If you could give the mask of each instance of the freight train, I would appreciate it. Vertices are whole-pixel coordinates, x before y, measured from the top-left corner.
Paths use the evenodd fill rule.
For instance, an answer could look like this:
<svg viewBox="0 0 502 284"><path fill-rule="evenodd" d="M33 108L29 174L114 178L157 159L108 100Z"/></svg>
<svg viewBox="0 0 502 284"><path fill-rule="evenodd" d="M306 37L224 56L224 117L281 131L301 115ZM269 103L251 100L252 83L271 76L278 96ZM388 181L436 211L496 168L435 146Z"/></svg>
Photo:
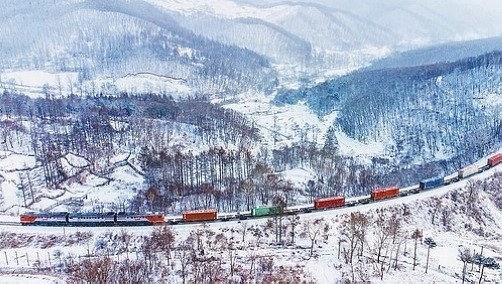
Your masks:
<svg viewBox="0 0 502 284"><path fill-rule="evenodd" d="M307 204L298 206L284 207L278 205L257 207L245 212L229 213L220 213L215 209L195 210L183 212L182 216L166 217L162 214L113 213L115 212L104 213L70 213L66 212L44 213L27 213L20 216L21 225L61 226L143 226L169 223L170 224L175 224L187 222L206 222L220 220L224 221L273 216L283 214L292 214L300 212L307 213L316 210L323 210L368 203L406 195L410 193L417 193L452 183L476 174L502 163L502 152L487 159L487 163L483 166L471 165L459 170L454 174L446 177L438 177L426 179L422 181L417 185L402 189L396 186L375 189L370 192L370 195L346 199L344 196L338 196L318 199L314 200L314 204Z"/></svg>

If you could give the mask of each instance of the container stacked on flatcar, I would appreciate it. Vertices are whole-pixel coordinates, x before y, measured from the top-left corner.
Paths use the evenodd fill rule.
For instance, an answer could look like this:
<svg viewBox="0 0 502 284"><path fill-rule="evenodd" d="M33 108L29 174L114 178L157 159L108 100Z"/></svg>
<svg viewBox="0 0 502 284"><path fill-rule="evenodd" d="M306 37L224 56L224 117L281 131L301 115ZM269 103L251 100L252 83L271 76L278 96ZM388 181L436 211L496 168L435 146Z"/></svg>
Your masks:
<svg viewBox="0 0 502 284"><path fill-rule="evenodd" d="M462 179L463 178L465 178L475 174L479 172L479 167L476 165L472 165L465 167L459 170L458 173L458 177Z"/></svg>
<svg viewBox="0 0 502 284"><path fill-rule="evenodd" d="M379 200L394 197L398 195L399 193L399 188L397 187L387 187L389 188L384 188L376 189L371 191L371 198L374 200Z"/></svg>
<svg viewBox="0 0 502 284"><path fill-rule="evenodd" d="M184 211L182 215L183 215L183 221L207 221L216 220L217 218L217 210L215 209L203 209L205 210L200 210Z"/></svg>
<svg viewBox="0 0 502 284"><path fill-rule="evenodd" d="M62 226L126 226L149 225L160 224L165 223L164 215L160 214L118 213L111 212L107 213L78 213L57 212L53 213L25 213L20 216L21 225ZM303 208L304 212L310 212L311 208L322 209L340 207L353 205L357 203L367 203L373 200L380 200L395 197L399 195L400 191L398 187L379 188L371 191L371 195L358 198L347 203L344 196L340 196L318 199L314 201L314 205L305 205L289 208L285 208L277 205L256 207L244 214L237 213L237 214L230 213L221 215L221 220L230 220L234 218L240 219L244 219L251 215L256 217L298 212ZM415 192L440 186L471 176L496 165L502 163L502 153L498 153L488 158L486 165L481 166L471 165L461 169L456 174L445 177L439 177L427 179L420 182L418 187L415 186L408 190L404 189L401 193ZM218 219L218 213L216 209L210 209L206 210L195 210L183 212L182 218L178 216L168 219L173 225L179 221L210 221Z"/></svg>
<svg viewBox="0 0 502 284"><path fill-rule="evenodd" d="M502 162L502 153L500 153L488 158L487 164L491 167L492 167Z"/></svg>
<svg viewBox="0 0 502 284"><path fill-rule="evenodd" d="M283 213L283 208L279 206L262 206L260 207L252 208L251 213L252 216L260 217L261 216L275 215Z"/></svg>
<svg viewBox="0 0 502 284"><path fill-rule="evenodd" d="M337 207L344 206L345 204L345 197L343 196L335 196L337 197L333 197L318 199L314 201L314 208L317 209L324 209Z"/></svg>
<svg viewBox="0 0 502 284"><path fill-rule="evenodd" d="M419 183L419 186L420 190L430 189L435 187L440 186L444 184L444 177L435 177L437 178L432 178L424 180Z"/></svg>

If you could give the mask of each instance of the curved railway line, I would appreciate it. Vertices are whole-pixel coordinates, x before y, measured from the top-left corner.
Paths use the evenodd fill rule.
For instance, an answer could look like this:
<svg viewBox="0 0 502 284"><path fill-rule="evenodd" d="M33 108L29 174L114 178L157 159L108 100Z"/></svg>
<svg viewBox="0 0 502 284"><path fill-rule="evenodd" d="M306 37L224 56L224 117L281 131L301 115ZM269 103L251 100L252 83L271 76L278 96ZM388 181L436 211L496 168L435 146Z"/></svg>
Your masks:
<svg viewBox="0 0 502 284"><path fill-rule="evenodd" d="M21 226L19 225L70 227L109 227L138 226L168 224L173 225L225 221L239 221L248 219L265 218L276 215L301 214L344 208L385 201L402 197L412 194L417 194L429 191L437 190L444 187L476 176L489 169L502 165L502 152L487 159L486 164L480 166L476 165L471 165L461 169L451 175L424 180L418 184L403 188L391 187L372 190L370 195L347 198L341 196L319 199L312 203L282 208L275 206L254 208L250 211L223 213L218 213L215 209L207 210L185 211L182 216L166 216L159 214L137 214L115 213L111 212L102 214L94 213L69 213L65 212L51 213L28 213L21 215L19 222L9 221L0 221L0 226Z"/></svg>

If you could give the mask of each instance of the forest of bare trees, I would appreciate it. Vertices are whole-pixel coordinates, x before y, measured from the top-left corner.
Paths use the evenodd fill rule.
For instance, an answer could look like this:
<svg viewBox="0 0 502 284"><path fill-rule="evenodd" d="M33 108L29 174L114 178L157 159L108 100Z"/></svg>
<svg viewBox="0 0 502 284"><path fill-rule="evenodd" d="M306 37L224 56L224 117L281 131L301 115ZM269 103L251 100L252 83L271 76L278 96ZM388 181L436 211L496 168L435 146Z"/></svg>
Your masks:
<svg viewBox="0 0 502 284"><path fill-rule="evenodd" d="M393 68L377 70L361 70L323 83L311 88L284 91L276 97L276 102L294 104L301 100L306 100L312 109L322 116L340 110L340 114L332 128L341 130L354 139L367 142L384 140L388 145L387 154L394 157L394 162L408 164L416 162L425 163L438 154L450 156L449 160L435 166L437 171L445 171L473 161L486 154L502 140L502 116L499 103L493 103L492 99L500 97L502 69L502 52L495 51L480 56L452 62L405 68Z"/></svg>
<svg viewBox="0 0 502 284"><path fill-rule="evenodd" d="M486 198L500 207L500 186L502 182L502 174L498 173L483 181L470 183L464 188L453 190L440 198L444 201L437 215L444 216L443 212L449 212L449 217L458 222L456 228L449 223L432 224L431 220L419 220L436 206L437 202L431 198L417 201L415 205L405 204L337 215L326 218L292 215L277 216L258 222L246 220L226 226L214 226L210 224L193 225L187 230L165 225L153 227L148 233L134 233L124 228L96 233L83 231L64 234L47 234L0 232L0 249L4 251L6 261L14 261L15 266L32 265L39 271L66 276L71 282L104 283L154 283L158 282L195 283L315 283L316 279L306 270L305 263L322 260L333 264L341 280L351 282L365 282L377 277L382 281L387 281L392 273L442 273L435 246L447 247L452 244L444 244L445 237L437 238L444 232L472 234L481 238L496 234L497 230L481 229L496 223L490 210L483 206L480 200ZM487 254L488 249L473 244L449 256L452 260L458 258L457 272L448 275L462 282L483 282L487 271L500 269L499 261ZM53 250L50 254L24 253L21 258L17 251L29 244L36 249ZM84 248L84 253L78 256L67 249L75 246ZM479 213L466 215L465 206L470 206L469 211Z"/></svg>
<svg viewBox="0 0 502 284"><path fill-rule="evenodd" d="M336 195L350 196L366 194L373 188L391 184L405 186L416 183L423 178L450 173L486 154L500 142L501 112L482 101L487 92L497 92L500 84L500 54L493 53L455 63L432 65L424 69L388 70L355 73L336 80L341 85L322 84L304 93L311 105L326 96L324 107L342 107L336 126L329 127L321 145L307 139L272 149L262 147L264 139L254 122L237 112L212 103L203 97L175 99L170 96L149 94L133 95L124 93L116 95L102 94L55 96L48 90L45 98L32 98L7 89L0 95L0 148L5 151L20 151L36 159L36 167L27 169L20 176L19 192L26 207L35 202L41 186L56 190L69 180L80 180L87 174L97 175L110 182L110 175L120 163L113 162L115 156L126 153L130 158L121 162L134 168L145 180L135 199L128 202L129 210L175 212L186 209L215 207L222 211L240 211L281 198L291 206L300 195L306 200ZM341 130L362 141L375 140L379 137L393 137L385 157L373 157L369 163L339 153L335 130ZM301 188L296 188L281 176L282 171L297 168L310 168L316 177ZM69 154L85 159L86 165L67 167ZM364 93L369 104L359 105L359 92ZM446 156L444 160L433 159L436 152ZM482 75L488 79L485 83L475 80ZM329 110L316 110L322 115ZM354 85L353 80L366 83Z"/></svg>
<svg viewBox="0 0 502 284"><path fill-rule="evenodd" d="M178 212L185 209L214 207L222 211L241 211L262 204L268 204L279 198L290 205L295 203L298 194L306 196L310 201L316 198L337 195L353 195L365 193L372 187L385 182L385 178L378 175L377 167L359 164L355 159L338 155L333 134L322 147L304 142L270 151L264 148L256 152L262 140L260 132L251 121L234 111L212 104L201 98L190 98L186 100L175 100L171 97L154 95L86 96L72 95L54 98L50 93L44 98L33 99L23 95L6 91L0 97L1 130L2 150L9 152L15 149L35 159L35 166L24 169L20 177L19 191L25 206L30 206L40 195L40 188L61 189L63 184L69 182L81 182L86 175L93 174L111 182L110 173L118 166L128 164L144 177L145 183L139 190L136 199L128 201L128 210L145 211ZM299 167L312 168L319 179L309 181L307 188L296 188L280 175L280 171ZM126 153L132 158L119 164L113 161L115 156ZM73 155L85 161L83 165L71 165L68 155Z"/></svg>

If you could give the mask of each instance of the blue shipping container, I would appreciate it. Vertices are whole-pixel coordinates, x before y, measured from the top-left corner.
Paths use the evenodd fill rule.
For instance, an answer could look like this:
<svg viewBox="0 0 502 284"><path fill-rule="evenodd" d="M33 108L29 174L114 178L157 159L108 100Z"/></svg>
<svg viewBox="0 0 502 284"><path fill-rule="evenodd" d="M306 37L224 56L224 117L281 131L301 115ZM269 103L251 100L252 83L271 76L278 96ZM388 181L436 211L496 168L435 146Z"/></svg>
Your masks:
<svg viewBox="0 0 502 284"><path fill-rule="evenodd" d="M444 178L442 177L440 178L433 178L421 181L419 185L420 189L422 190L431 188L439 186L444 184Z"/></svg>

